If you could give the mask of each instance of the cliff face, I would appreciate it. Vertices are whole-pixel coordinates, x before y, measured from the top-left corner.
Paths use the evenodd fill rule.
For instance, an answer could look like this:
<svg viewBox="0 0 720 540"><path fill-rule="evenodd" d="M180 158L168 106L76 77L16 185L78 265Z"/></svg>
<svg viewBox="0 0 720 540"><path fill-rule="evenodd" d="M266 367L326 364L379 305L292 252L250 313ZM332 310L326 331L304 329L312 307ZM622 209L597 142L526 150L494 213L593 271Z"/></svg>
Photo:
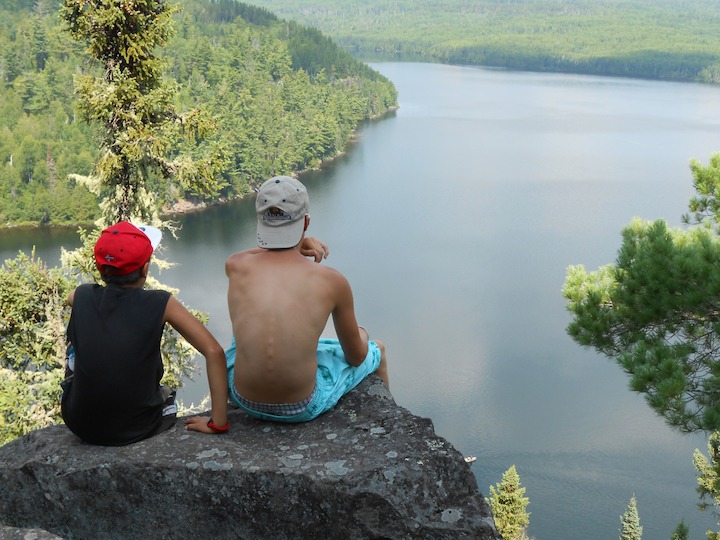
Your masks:
<svg viewBox="0 0 720 540"><path fill-rule="evenodd" d="M236 410L230 413L231 431L223 435L206 435L183 431L181 419L169 432L127 447L98 447L84 444L62 425L33 432L0 448L0 525L42 529L65 538L144 539L151 537L254 539L357 539L368 538L499 539L486 502L478 490L476 481L463 457L447 441L435 435L431 421L416 417L398 405L375 375L344 398L334 410L307 424L289 425L257 421Z"/></svg>

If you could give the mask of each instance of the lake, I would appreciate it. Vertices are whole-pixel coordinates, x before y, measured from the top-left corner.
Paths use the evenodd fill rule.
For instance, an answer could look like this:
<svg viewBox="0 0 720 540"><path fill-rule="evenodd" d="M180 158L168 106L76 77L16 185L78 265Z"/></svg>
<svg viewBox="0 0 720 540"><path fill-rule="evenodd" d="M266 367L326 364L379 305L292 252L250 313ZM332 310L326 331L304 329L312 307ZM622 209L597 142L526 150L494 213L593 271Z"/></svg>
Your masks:
<svg viewBox="0 0 720 540"><path fill-rule="evenodd" d="M401 108L380 121L364 124L350 150L322 171L302 175L312 197L310 234L328 242L332 253L326 263L344 272L353 287L358 321L387 346L392 393L399 405L433 420L436 430L466 456L477 456L472 467L483 495L515 464L530 501L530 535L540 540L605 540L619 537L620 517L635 494L646 539L667 539L683 517L693 538L704 538L706 529L715 527L711 514L698 512L693 449L707 450L705 435L682 435L669 429L627 385L627 378L613 361L576 345L564 332L570 319L561 292L567 266L581 263L592 269L615 260L622 228L635 216L678 224L693 191L689 163L691 157L706 163L713 152L720 150L720 88L705 85L557 74L543 74L416 63L380 63L372 65L397 84ZM255 233L252 199L180 217L180 239L165 238L163 257L178 264L157 277L180 289L180 300L211 315L210 330L227 345L231 331L226 311L224 261L230 252L253 246ZM54 264L61 244L71 247L78 243L74 231L12 231L0 234L0 259L37 244L40 257ZM199 400L207 388L203 371L181 392L186 403Z"/></svg>

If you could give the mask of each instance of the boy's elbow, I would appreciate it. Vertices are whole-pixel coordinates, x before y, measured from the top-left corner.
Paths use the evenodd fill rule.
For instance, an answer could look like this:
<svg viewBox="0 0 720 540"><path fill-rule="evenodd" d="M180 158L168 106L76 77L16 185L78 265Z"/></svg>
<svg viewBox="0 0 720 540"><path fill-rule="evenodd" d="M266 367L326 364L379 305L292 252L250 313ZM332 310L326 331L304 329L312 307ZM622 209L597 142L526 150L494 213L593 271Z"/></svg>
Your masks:
<svg viewBox="0 0 720 540"><path fill-rule="evenodd" d="M352 366L357 367L361 365L365 359L368 351L368 347L366 345L364 352L361 350L356 351L354 354L346 355L346 361Z"/></svg>
<svg viewBox="0 0 720 540"><path fill-rule="evenodd" d="M214 358L219 358L225 361L225 353L223 347L219 343L215 342L205 351L205 355L207 359Z"/></svg>

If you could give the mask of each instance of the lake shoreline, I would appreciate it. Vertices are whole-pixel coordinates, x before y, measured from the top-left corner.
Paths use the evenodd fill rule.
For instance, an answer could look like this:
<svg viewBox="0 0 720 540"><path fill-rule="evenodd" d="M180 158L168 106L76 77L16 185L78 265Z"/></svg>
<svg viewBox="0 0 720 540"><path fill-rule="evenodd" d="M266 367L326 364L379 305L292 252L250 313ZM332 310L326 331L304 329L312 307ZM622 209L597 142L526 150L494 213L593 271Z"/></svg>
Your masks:
<svg viewBox="0 0 720 540"><path fill-rule="evenodd" d="M210 208L221 207L236 202L256 193L259 185L249 184L249 191L232 197L225 197L215 201L205 201L195 202L185 199L179 199L170 206L166 206L160 209L160 218L171 218L175 216L181 216L187 214L201 212ZM318 166L288 173L294 177L299 177L305 174L320 171L347 153L349 148L358 142L359 138L358 131L364 124L379 121L393 114L398 110L399 106L389 107L383 114L374 116L360 122L348 140L344 150L320 161ZM89 228L95 225L94 221L86 222L58 223L43 224L39 223L27 223L7 224L0 226L0 236L5 231L53 229Z"/></svg>

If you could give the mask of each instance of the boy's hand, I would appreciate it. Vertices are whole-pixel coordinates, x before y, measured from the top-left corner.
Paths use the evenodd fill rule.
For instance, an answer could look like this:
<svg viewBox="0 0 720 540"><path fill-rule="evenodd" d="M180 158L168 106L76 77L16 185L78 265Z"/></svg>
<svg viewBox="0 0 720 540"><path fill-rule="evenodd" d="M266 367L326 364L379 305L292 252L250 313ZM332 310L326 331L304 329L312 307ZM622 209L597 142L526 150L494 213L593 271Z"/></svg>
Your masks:
<svg viewBox="0 0 720 540"><path fill-rule="evenodd" d="M312 257L318 264L329 255L329 249L327 245L321 241L313 237L305 237L300 247L300 251L303 256Z"/></svg>
<svg viewBox="0 0 720 540"><path fill-rule="evenodd" d="M211 418L208 416L196 416L185 419L185 430L201 432L211 434L218 433L212 429L207 425Z"/></svg>

